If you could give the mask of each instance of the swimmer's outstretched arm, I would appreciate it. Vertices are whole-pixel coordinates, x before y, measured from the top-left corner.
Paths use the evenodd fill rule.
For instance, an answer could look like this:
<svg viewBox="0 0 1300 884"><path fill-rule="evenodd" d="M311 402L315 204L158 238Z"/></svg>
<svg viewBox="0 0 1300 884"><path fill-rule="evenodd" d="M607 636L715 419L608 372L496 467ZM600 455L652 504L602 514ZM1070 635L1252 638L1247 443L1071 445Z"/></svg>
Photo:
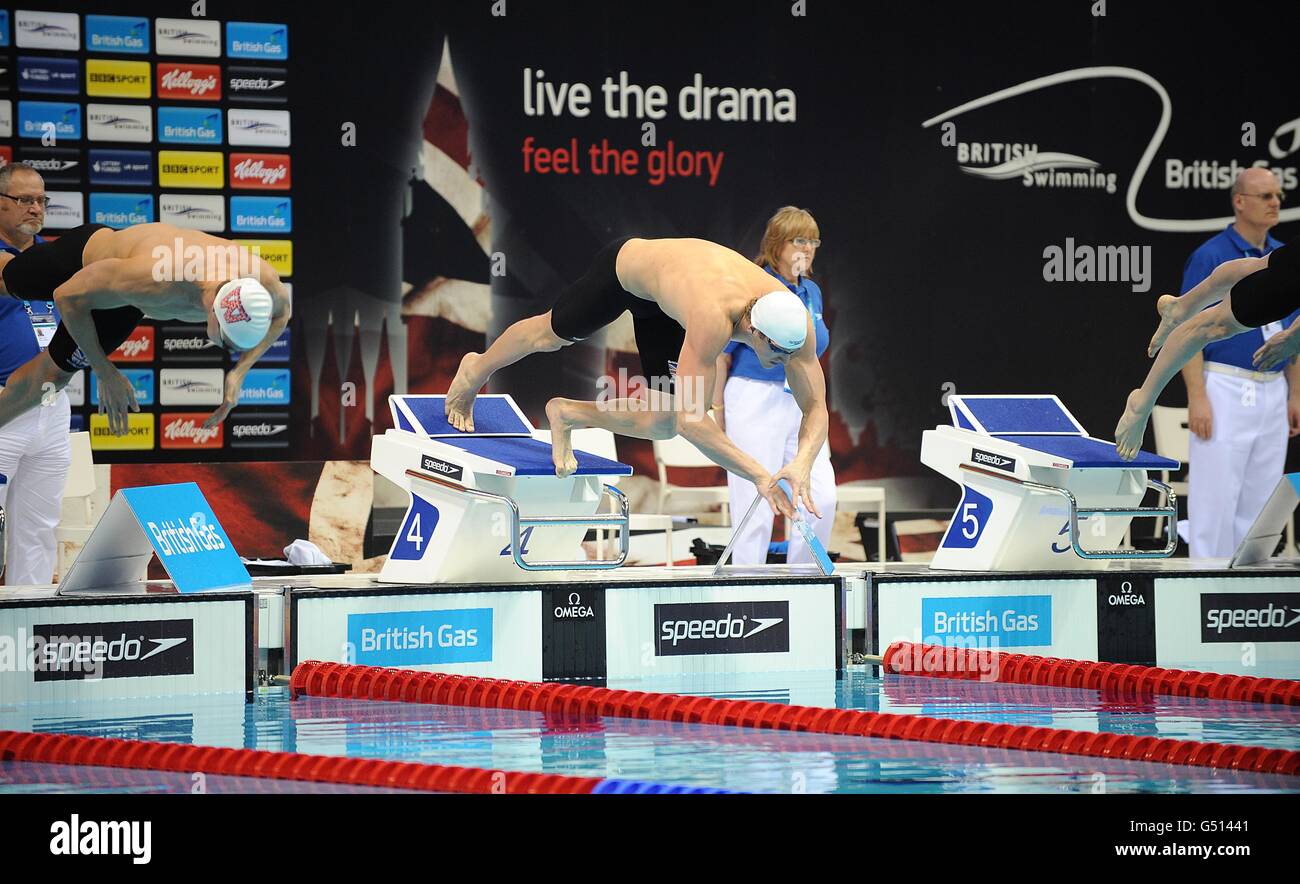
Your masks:
<svg viewBox="0 0 1300 884"><path fill-rule="evenodd" d="M83 268L55 290L54 299L64 324L96 375L100 388L100 411L107 414L110 430L117 435L124 435L128 430L127 411L140 411L133 386L109 360L101 345L91 312L133 305L146 313L159 284L153 278L151 261L132 259L105 259ZM124 292L132 293L129 300Z"/></svg>
<svg viewBox="0 0 1300 884"><path fill-rule="evenodd" d="M249 370L280 337L291 319L292 307L290 296L273 270L269 277L264 273L261 280L273 298L274 304L271 323L265 337L252 349L242 352L235 365L227 372L222 403L204 422L204 428L211 428L221 423L237 403L242 389L242 384Z"/></svg>
<svg viewBox="0 0 1300 884"><path fill-rule="evenodd" d="M1206 279L1179 297L1164 295L1158 301L1157 309L1161 316L1161 322L1148 347L1148 357L1154 357L1174 329L1210 305L1225 298L1235 284L1243 278L1268 266L1268 256L1260 258L1244 258L1232 260L1219 265Z"/></svg>

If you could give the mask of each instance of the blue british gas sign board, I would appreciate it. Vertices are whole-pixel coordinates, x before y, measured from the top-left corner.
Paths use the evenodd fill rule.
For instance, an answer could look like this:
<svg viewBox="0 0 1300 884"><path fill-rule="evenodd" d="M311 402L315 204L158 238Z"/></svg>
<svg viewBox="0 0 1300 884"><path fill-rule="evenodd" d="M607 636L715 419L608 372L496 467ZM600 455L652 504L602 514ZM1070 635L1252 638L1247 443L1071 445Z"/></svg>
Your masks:
<svg viewBox="0 0 1300 884"><path fill-rule="evenodd" d="M251 577L195 482L121 489L121 493L179 592L186 593L250 585Z"/></svg>
<svg viewBox="0 0 1300 884"><path fill-rule="evenodd" d="M938 644L953 644L954 638L964 646L980 646L1009 647L1046 647L1052 645L1052 597L1048 595L1004 596L922 598L922 641Z"/></svg>
<svg viewBox="0 0 1300 884"><path fill-rule="evenodd" d="M288 56L288 27L284 24L238 22L233 21L226 24L227 48L227 55L232 58L242 58L276 60L286 60Z"/></svg>
<svg viewBox="0 0 1300 884"><path fill-rule="evenodd" d="M151 34L147 18L107 15L85 15L86 32L85 39L85 49L92 51L134 54L147 54L150 50Z"/></svg>
<svg viewBox="0 0 1300 884"><path fill-rule="evenodd" d="M348 616L347 637L352 662L359 665L403 667L436 664L488 662L492 660L493 608L460 609L352 614Z"/></svg>

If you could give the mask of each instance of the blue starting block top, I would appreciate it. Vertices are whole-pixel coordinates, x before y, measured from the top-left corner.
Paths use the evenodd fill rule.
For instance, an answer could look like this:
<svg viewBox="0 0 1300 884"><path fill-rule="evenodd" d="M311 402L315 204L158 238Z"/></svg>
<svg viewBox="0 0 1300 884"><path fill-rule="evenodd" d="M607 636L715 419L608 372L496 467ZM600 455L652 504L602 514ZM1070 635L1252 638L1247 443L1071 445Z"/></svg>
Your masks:
<svg viewBox="0 0 1300 884"><path fill-rule="evenodd" d="M511 466L517 476L555 476L551 445L531 438L476 437L463 435L459 439L444 438L439 441L474 455ZM579 466L574 475L626 476L634 473L631 466L592 454L575 450L574 454Z"/></svg>
<svg viewBox="0 0 1300 884"><path fill-rule="evenodd" d="M955 396L948 398L954 426L1020 445L1024 448L1071 460L1076 468L1109 468L1175 470L1182 466L1178 461L1141 451L1133 461L1124 461L1117 454L1114 443L1090 437L1079 422L1054 395L1021 396L976 395Z"/></svg>
<svg viewBox="0 0 1300 884"><path fill-rule="evenodd" d="M1025 448L1071 460L1075 468L1111 468L1169 470L1176 470L1181 466L1178 461L1141 451L1133 461L1123 461L1117 454L1113 443L1084 436L995 434L995 438L1020 445Z"/></svg>
<svg viewBox="0 0 1300 884"><path fill-rule="evenodd" d="M502 436L531 437L533 427L510 396L501 394L485 394L477 397L473 411L475 428L473 433L462 433L447 422L445 406L446 397L442 395L403 395L390 397L390 408L397 428L432 438Z"/></svg>
<svg viewBox="0 0 1300 884"><path fill-rule="evenodd" d="M475 430L471 433L463 433L451 426L446 419L444 395L396 395L389 398L396 428L431 438L476 456L510 467L517 476L554 476L555 470L551 455L551 445L533 438L533 427L509 394L489 394L477 396L474 409ZM585 452L574 450L578 466L574 475L624 476L633 474L632 466Z"/></svg>

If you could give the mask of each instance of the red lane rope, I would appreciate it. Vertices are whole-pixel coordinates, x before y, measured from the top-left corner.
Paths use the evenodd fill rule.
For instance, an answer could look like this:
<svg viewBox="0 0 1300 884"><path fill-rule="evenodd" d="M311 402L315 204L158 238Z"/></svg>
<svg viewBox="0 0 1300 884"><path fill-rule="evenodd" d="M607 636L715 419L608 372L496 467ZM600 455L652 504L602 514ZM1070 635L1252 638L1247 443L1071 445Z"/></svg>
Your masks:
<svg viewBox="0 0 1300 884"><path fill-rule="evenodd" d="M395 788L439 792L486 794L589 794L602 782L602 778L515 772L383 760L189 745L56 734L0 731L0 761L20 761L81 766L136 769Z"/></svg>
<svg viewBox="0 0 1300 884"><path fill-rule="evenodd" d="M913 715L882 713L621 690L565 684L514 681L312 661L298 664L290 678L293 698L304 695L563 713L578 717L604 716L860 736L1012 749L1292 775L1300 775L1300 752L1287 750L1109 733L1081 732L1040 727L935 718Z"/></svg>
<svg viewBox="0 0 1300 884"><path fill-rule="evenodd" d="M1161 695L1284 705L1300 705L1300 680L1270 678L1064 659L1009 653L986 649L969 649L896 641L883 655L883 671L904 675L1089 689L1145 695Z"/></svg>

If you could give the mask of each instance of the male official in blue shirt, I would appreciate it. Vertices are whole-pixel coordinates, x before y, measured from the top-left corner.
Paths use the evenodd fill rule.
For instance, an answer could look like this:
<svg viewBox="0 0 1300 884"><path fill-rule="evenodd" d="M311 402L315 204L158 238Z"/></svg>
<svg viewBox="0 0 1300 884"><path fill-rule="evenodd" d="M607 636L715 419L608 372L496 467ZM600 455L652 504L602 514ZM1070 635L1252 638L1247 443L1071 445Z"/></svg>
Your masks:
<svg viewBox="0 0 1300 884"><path fill-rule="evenodd" d="M66 392L51 390L39 407L35 407L0 429L0 473L8 478L7 486L0 486L0 503L6 508L8 555L5 583L10 586L49 583L52 579L56 552L54 531L60 519L62 499L70 462L69 432L70 406ZM43 178L27 164L17 163L0 167L0 249L17 255L40 241L47 201ZM49 301L29 301L0 295L0 389L7 383L11 373L40 353L52 338L59 320L50 292Z"/></svg>
<svg viewBox="0 0 1300 884"><path fill-rule="evenodd" d="M1300 434L1300 369L1293 361L1268 371L1256 370L1252 357L1267 339L1289 327L1300 314L1300 309L1282 320L1208 345L1181 370L1188 391L1190 440L1189 467L1189 553L1192 558L1224 558L1232 555L1282 475L1288 438ZM1267 169L1255 167L1241 171L1232 189L1234 223L1198 247L1185 266L1182 293L1194 288L1224 262L1245 257L1263 257L1283 244L1267 232L1278 223L1283 194L1277 177Z"/></svg>

